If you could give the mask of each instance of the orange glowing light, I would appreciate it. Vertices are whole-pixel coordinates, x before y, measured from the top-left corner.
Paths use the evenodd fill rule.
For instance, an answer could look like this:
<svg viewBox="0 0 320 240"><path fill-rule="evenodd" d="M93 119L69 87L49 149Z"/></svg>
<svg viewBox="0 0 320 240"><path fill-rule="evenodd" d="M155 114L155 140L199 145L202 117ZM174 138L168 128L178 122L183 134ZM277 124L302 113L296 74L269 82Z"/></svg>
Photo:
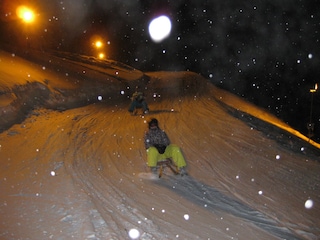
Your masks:
<svg viewBox="0 0 320 240"><path fill-rule="evenodd" d="M310 89L311 94L312 93L316 92L318 88L318 84L316 82L314 89Z"/></svg>
<svg viewBox="0 0 320 240"><path fill-rule="evenodd" d="M33 22L35 20L35 16L33 11L29 8L25 6L19 6L16 11L17 16L23 20L24 22L29 23Z"/></svg>
<svg viewBox="0 0 320 240"><path fill-rule="evenodd" d="M95 45L97 48L101 48L103 44L102 43L101 41L97 41L96 40Z"/></svg>
<svg viewBox="0 0 320 240"><path fill-rule="evenodd" d="M100 58L98 59L104 59L105 58L105 54L103 53L99 53L98 57Z"/></svg>

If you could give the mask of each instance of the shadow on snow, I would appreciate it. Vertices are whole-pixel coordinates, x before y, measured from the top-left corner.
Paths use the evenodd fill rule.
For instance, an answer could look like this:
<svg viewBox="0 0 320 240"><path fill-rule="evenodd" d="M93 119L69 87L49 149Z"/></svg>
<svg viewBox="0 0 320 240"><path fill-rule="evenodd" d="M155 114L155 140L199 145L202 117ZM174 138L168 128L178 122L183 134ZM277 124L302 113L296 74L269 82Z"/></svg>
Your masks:
<svg viewBox="0 0 320 240"><path fill-rule="evenodd" d="M282 224L270 218L257 210L253 209L237 200L225 195L216 189L208 185L199 182L190 176L179 179L175 178L176 177L171 177L163 181L157 181L158 185L165 187L174 191L185 198L193 203L198 205L203 206L210 211L222 211L232 215L243 219L254 224L265 231L273 235L282 239L288 239L295 240L302 239L293 234L292 231L284 226L280 226Z"/></svg>

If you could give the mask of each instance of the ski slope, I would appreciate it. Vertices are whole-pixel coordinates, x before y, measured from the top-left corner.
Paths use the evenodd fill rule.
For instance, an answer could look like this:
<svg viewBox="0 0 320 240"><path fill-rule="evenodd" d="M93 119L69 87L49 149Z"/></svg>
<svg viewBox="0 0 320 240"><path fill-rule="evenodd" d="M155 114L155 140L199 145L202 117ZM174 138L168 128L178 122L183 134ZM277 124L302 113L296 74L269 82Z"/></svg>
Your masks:
<svg viewBox="0 0 320 240"><path fill-rule="evenodd" d="M311 143L297 132L265 111L209 84L203 77L191 72L156 72L144 73L115 62L103 62L85 57L57 54L31 53L23 59L14 54L0 51L1 122L2 130L0 137L0 214L0 239L7 239L317 239L320 234L320 185L319 149L317 143ZM147 121L154 116L172 141L180 146L186 159L189 176L185 177L174 176L167 170L161 179L153 181L139 178L138 174L147 171L143 137ZM136 85L144 88L151 112L145 116L132 116L128 113L129 97Z"/></svg>

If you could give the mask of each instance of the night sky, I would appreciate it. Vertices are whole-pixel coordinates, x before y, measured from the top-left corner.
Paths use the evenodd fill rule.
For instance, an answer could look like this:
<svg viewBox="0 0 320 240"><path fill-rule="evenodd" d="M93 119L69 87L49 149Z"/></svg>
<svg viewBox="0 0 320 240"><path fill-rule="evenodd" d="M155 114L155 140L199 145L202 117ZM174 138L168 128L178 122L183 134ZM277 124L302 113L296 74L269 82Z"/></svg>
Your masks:
<svg viewBox="0 0 320 240"><path fill-rule="evenodd" d="M200 0L189 1L175 0L159 1L149 0L75 0L45 1L41 0L23 1L1 0L1 41L21 48L26 47L26 35L28 39L28 47L50 50L64 51L95 56L96 52L91 43L95 37L100 37L105 43L104 48L107 57L127 64L143 71L169 71L190 70L200 74L216 85L240 96L268 110L304 134L308 136L307 123L314 122L315 126L313 139L320 143L320 97L318 92L310 93L316 83L320 84L320 1L314 0L245 1L219 0L204 1ZM167 15L172 21L172 31L168 38L159 43L153 42L149 36L148 25L151 19L160 15ZM18 4L28 5L36 11L36 21L28 26L16 17L15 10ZM311 101L313 104L311 116Z"/></svg>

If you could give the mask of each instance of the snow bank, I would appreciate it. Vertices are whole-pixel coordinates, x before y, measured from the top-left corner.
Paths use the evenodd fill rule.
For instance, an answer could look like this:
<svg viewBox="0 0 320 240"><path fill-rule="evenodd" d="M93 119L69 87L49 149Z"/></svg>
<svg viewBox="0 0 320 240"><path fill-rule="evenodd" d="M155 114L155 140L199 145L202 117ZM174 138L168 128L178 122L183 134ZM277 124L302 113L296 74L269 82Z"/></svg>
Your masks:
<svg viewBox="0 0 320 240"><path fill-rule="evenodd" d="M102 61L80 56L76 56L60 53L58 57L54 55L35 51L30 52L24 56L36 63L29 62L13 54L1 51L0 66L0 72L2 77L0 80L1 102L0 107L0 130L3 131L14 124L22 121L28 114L31 110L41 107L58 110L63 110L82 106L103 100L110 102L122 101L127 98L129 94L133 92L136 86L144 87L149 79L141 72L123 64L113 61L108 60ZM89 65L94 61L95 65Z"/></svg>

